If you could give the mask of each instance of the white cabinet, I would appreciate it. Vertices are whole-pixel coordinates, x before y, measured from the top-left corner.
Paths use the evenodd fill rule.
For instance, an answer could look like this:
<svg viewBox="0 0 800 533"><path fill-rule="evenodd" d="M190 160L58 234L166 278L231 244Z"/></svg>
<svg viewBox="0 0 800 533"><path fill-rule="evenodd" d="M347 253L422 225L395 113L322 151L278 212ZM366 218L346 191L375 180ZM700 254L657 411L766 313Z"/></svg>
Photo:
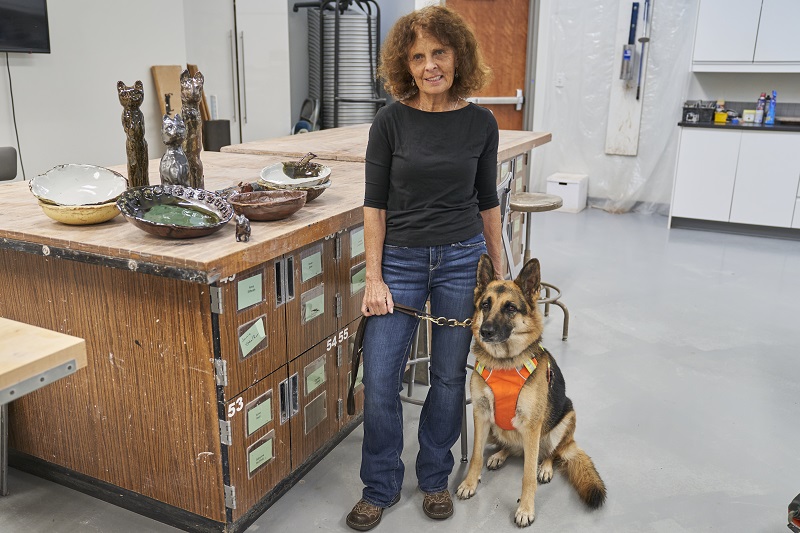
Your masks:
<svg viewBox="0 0 800 533"><path fill-rule="evenodd" d="M728 221L733 193L739 147L742 134L741 130L717 131L696 128L682 128L675 182L671 207L671 216L718 221Z"/></svg>
<svg viewBox="0 0 800 533"><path fill-rule="evenodd" d="M695 36L692 70L696 72L800 72L800 41L797 37L797 22L800 17L800 2L796 0L700 0Z"/></svg>
<svg viewBox="0 0 800 533"><path fill-rule="evenodd" d="M797 34L797 26L800 19L800 3L796 0L763 0L757 41L754 60L758 62L800 62L800 39Z"/></svg>
<svg viewBox="0 0 800 533"><path fill-rule="evenodd" d="M793 221L791 228L800 229L800 198L796 199Z"/></svg>
<svg viewBox="0 0 800 533"><path fill-rule="evenodd" d="M752 132L741 130L715 130L700 128L683 128L681 135L670 216L684 218L786 228L797 227L800 217L797 213L798 186L800 182L800 133Z"/></svg>
<svg viewBox="0 0 800 533"><path fill-rule="evenodd" d="M289 72L288 8L287 2L270 0L184 0L184 12L187 58L187 63L197 64L205 79L204 89L207 96L216 95L218 118L231 120L231 143L237 143L288 135L292 126Z"/></svg>
<svg viewBox="0 0 800 533"><path fill-rule="evenodd" d="M699 7L693 57L694 61L717 62L752 62L758 33L759 17L762 6L762 0L701 0Z"/></svg>
<svg viewBox="0 0 800 533"><path fill-rule="evenodd" d="M794 133L744 132L740 146L734 191L729 222L780 227L791 227L800 177L800 135Z"/></svg>

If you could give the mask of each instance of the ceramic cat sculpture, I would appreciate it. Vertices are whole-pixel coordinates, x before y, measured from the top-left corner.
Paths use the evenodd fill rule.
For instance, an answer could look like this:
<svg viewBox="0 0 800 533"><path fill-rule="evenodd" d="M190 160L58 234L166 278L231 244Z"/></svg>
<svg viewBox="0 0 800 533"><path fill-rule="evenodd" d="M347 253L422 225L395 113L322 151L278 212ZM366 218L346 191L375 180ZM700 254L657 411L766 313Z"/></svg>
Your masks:
<svg viewBox="0 0 800 533"><path fill-rule="evenodd" d="M133 87L126 86L122 81L118 81L117 87L119 100L123 107L122 123L126 136L126 145L128 180L130 187L149 186L148 169L148 147L145 138L145 125L144 116L140 109L144 96L143 85L141 81L136 81Z"/></svg>
<svg viewBox="0 0 800 533"><path fill-rule="evenodd" d="M199 106L202 95L204 79L202 73L198 72L192 77L187 69L180 75L182 111L183 117L186 124L187 135L183 143L183 149L189 162L189 183L192 188L204 189L204 176L200 153L202 146L202 120Z"/></svg>
<svg viewBox="0 0 800 533"><path fill-rule="evenodd" d="M235 215L236 224L236 228L235 233L237 242L248 242L251 234L251 228L249 220L246 216L242 214L243 215Z"/></svg>
<svg viewBox="0 0 800 533"><path fill-rule="evenodd" d="M167 147L165 154L161 158L159 170L162 185L175 185L190 186L189 179L189 164L182 147L183 142L186 136L186 126L179 113L173 118L164 114L162 121L162 140Z"/></svg>

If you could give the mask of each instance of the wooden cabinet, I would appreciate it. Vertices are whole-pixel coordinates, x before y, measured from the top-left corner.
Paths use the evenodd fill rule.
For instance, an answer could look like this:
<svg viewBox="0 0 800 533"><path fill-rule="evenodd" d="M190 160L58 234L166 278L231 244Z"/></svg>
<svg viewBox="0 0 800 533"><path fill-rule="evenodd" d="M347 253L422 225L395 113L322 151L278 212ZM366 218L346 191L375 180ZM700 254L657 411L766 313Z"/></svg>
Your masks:
<svg viewBox="0 0 800 533"><path fill-rule="evenodd" d="M800 178L800 134L788 132L752 132L740 130L723 131L699 128L683 128L681 136L670 216L682 218L784 228L792 227Z"/></svg>
<svg viewBox="0 0 800 533"><path fill-rule="evenodd" d="M734 185L738 153L742 134L740 130L722 131L682 128L676 174L671 207L671 216L728 222Z"/></svg>
<svg viewBox="0 0 800 533"><path fill-rule="evenodd" d="M740 148L729 222L791 228L800 177L800 135L791 133L743 132Z"/></svg>
<svg viewBox="0 0 800 533"><path fill-rule="evenodd" d="M800 3L795 0L738 0L734 2L727 0L701 0L699 4L693 56L693 71L700 72L800 72L800 41L796 37L796 22L800 16Z"/></svg>

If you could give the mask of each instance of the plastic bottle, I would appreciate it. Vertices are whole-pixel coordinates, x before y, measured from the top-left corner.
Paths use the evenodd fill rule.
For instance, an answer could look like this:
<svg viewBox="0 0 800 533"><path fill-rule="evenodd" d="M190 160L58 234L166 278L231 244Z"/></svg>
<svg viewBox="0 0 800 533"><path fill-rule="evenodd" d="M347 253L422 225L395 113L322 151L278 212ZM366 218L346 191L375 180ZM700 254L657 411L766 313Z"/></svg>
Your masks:
<svg viewBox="0 0 800 533"><path fill-rule="evenodd" d="M777 97L777 93L774 89L772 92L772 97L769 101L769 103L766 108L765 124L770 125L774 125L775 121L775 109Z"/></svg>
<svg viewBox="0 0 800 533"><path fill-rule="evenodd" d="M754 124L761 124L763 120L766 102L766 93L762 92L758 100L757 104L755 117Z"/></svg>

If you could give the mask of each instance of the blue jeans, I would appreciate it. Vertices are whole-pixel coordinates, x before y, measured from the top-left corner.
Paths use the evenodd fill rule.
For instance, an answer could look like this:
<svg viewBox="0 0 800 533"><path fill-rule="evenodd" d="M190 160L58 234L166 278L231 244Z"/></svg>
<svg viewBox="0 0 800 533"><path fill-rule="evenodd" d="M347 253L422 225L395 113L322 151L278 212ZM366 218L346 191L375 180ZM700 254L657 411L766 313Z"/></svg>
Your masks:
<svg viewBox="0 0 800 533"><path fill-rule="evenodd" d="M414 317L396 311L392 314L369 317L364 338L364 438L362 448L361 478L364 484L363 499L374 505L385 508L400 492L404 476L402 406L399 394L403 387L402 379L417 322ZM486 252L484 236L480 234L459 243L429 247L408 247L384 246L382 271L384 281L390 289L394 302L422 310L430 297L432 315L463 320L472 316L474 309L473 294L479 257ZM426 493L437 492L447 488L454 461L451 449L460 435L466 376L466 365L472 333L469 328L433 325L432 329L430 374L431 384L421 413L418 432L419 444L416 467L419 488Z"/></svg>

